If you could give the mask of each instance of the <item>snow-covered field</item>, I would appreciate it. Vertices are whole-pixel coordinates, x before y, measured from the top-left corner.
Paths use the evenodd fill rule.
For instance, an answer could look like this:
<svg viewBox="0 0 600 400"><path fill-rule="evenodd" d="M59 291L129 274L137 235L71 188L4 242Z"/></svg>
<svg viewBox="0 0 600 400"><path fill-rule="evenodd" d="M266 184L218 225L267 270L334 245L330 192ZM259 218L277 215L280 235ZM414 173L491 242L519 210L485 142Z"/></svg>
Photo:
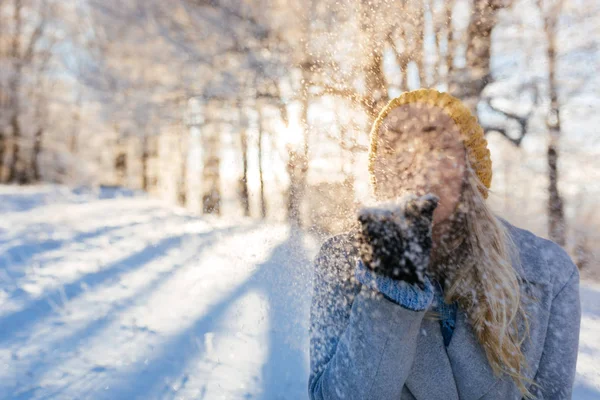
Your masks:
<svg viewBox="0 0 600 400"><path fill-rule="evenodd" d="M71 191L54 186L23 188L0 186L0 399L305 399L308 368L307 320L311 289L310 262L318 245L311 238L291 233L284 225L260 224L250 220L201 219L149 199L118 191L104 190L100 192ZM583 322L575 399L600 399L600 285L582 284Z"/></svg>

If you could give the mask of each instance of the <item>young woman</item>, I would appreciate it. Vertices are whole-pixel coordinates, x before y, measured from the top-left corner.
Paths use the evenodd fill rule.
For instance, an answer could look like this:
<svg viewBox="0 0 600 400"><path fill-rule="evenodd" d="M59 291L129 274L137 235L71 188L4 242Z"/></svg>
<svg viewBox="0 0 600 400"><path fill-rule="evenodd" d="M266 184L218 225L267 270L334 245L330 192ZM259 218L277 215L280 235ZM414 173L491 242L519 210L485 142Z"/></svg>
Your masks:
<svg viewBox="0 0 600 400"><path fill-rule="evenodd" d="M387 207L362 210L356 231L330 238L323 246L315 262L314 290L311 311L311 369L309 391L311 399L378 399L459 400L537 398L542 399L570 399L575 372L580 321L579 273L566 252L556 244L510 224L492 213L485 202L491 182L491 160L482 129L466 107L448 94L425 89L407 93L391 101L382 111L372 128L369 166L375 198L389 203Z"/></svg>

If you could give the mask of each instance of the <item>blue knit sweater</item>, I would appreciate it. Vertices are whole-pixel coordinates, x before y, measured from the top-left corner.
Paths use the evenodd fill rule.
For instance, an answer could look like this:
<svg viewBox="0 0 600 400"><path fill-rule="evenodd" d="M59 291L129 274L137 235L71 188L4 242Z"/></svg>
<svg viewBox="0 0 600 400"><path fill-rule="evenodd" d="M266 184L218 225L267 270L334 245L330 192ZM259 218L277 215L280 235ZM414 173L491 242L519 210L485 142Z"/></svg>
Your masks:
<svg viewBox="0 0 600 400"><path fill-rule="evenodd" d="M455 303L451 304L446 304L443 297L443 291L440 284L425 277L425 286L423 290L417 286L376 274L369 269L359 260L355 272L355 277L361 284L379 292L390 300L410 310L417 311L423 311L427 310L431 307L433 311L440 315L440 324L445 346L449 345L455 325L457 306Z"/></svg>

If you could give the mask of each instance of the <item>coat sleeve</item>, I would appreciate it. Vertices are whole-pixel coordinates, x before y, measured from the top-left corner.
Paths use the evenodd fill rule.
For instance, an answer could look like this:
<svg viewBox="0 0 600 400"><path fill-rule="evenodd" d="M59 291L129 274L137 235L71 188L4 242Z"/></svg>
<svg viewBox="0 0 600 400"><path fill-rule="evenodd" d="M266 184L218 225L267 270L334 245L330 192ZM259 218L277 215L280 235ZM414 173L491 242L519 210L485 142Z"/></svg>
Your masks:
<svg viewBox="0 0 600 400"><path fill-rule="evenodd" d="M574 379L575 378L580 326L581 310L579 291L579 272L570 259L564 264L565 268L572 268L573 272L568 280L555 296L551 304L550 315L542 356L531 390L535 398L547 400L554 399L571 399Z"/></svg>
<svg viewBox="0 0 600 400"><path fill-rule="evenodd" d="M311 369L309 380L309 392L311 400L354 399L387 399L400 398L403 387L411 368L416 350L417 337L425 311L411 311L389 300L376 291L360 285L354 278L354 258L349 254L347 241L337 236L325 243L315 261L314 288L311 307L310 347Z"/></svg>

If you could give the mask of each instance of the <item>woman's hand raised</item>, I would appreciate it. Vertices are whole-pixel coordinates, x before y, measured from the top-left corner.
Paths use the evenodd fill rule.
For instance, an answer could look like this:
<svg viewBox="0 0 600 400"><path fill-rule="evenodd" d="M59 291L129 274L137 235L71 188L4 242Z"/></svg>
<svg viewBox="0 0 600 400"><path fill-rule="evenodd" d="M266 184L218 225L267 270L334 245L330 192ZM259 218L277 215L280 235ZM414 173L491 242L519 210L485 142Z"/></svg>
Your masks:
<svg viewBox="0 0 600 400"><path fill-rule="evenodd" d="M359 212L358 219L361 225L358 236L358 246L360 258L366 267L378 274L419 286L423 288L425 281L425 273L430 259L432 244L432 227L433 213L438 204L439 199L435 195L429 194L421 197L411 195L397 203L389 204L385 206L364 208Z"/></svg>

